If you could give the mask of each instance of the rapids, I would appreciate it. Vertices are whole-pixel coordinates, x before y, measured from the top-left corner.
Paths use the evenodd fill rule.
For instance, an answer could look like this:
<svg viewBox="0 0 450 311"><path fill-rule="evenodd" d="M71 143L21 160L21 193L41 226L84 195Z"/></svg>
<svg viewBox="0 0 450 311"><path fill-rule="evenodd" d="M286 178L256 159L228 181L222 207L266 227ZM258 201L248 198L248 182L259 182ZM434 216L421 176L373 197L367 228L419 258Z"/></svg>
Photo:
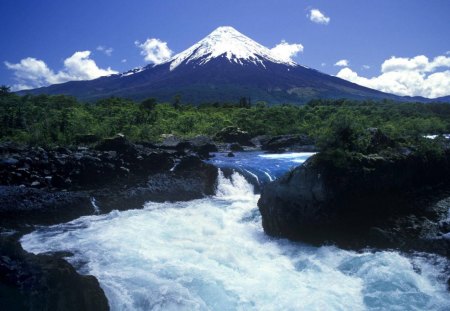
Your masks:
<svg viewBox="0 0 450 311"><path fill-rule="evenodd" d="M229 172L228 176L220 171L216 196L185 202L146 203L143 209L82 217L68 223L40 228L20 239L24 249L34 253L68 251L74 254L66 259L82 273L96 276L105 292L112 310L450 310L450 295L446 288L444 271L448 264L447 260L438 256L421 254L407 255L392 251L346 251L333 246L315 247L282 239L273 239L264 234L257 205L258 196L254 188L277 177L307 159L311 154L264 155L259 153L242 153L233 158L217 155L211 162Z"/></svg>

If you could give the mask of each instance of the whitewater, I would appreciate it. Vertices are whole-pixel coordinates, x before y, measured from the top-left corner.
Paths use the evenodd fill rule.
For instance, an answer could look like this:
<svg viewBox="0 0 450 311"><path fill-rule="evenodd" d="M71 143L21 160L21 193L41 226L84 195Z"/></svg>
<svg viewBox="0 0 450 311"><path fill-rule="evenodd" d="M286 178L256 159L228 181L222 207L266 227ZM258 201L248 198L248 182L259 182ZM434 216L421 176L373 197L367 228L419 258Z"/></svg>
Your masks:
<svg viewBox="0 0 450 311"><path fill-rule="evenodd" d="M394 251L378 251L368 250L360 252L343 250L331 245L319 247L269 237L264 233L257 205L259 185L272 180L307 159L312 154L298 153L275 155L249 153L230 158L218 154L211 162L221 167L215 196L186 202L147 202L142 209L82 217L68 223L39 228L21 239L22 246L29 252L38 253L65 251L73 253L67 259L80 273L95 275L104 290L112 310L450 310L450 295L446 288L445 270L449 262L442 257L421 253L407 255Z"/></svg>

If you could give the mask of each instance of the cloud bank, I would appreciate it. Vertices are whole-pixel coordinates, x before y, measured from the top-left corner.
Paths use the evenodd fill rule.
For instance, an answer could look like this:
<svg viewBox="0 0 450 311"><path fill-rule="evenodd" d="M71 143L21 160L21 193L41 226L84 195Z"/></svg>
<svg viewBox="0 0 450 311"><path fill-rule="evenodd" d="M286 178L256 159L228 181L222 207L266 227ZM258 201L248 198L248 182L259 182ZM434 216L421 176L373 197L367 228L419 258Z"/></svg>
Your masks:
<svg viewBox="0 0 450 311"><path fill-rule="evenodd" d="M115 74L118 72L109 67L106 69L99 68L94 60L90 59L91 51L78 51L68 58L64 60L64 66L62 70L56 72L49 68L47 64L43 61L35 58L30 57L23 59L18 63L5 62L6 67L14 72L14 76L17 83L11 87L14 91L39 87L76 80L89 80L108 75Z"/></svg>
<svg viewBox="0 0 450 311"><path fill-rule="evenodd" d="M435 98L450 95L450 56L438 56L431 60L423 54L412 58L392 57L384 61L381 67L381 75L370 78L367 78L359 75L358 73L347 67L340 70L336 76L361 85L382 91L403 96L421 96L429 98Z"/></svg>
<svg viewBox="0 0 450 311"><path fill-rule="evenodd" d="M136 46L141 49L141 55L143 55L145 61L155 64L159 64L164 62L170 59L174 52L168 48L167 42L164 42L159 39L155 38L148 38L143 44L138 41L134 42Z"/></svg>
<svg viewBox="0 0 450 311"><path fill-rule="evenodd" d="M307 15L312 22L325 25L328 25L331 19L322 13L320 10L316 9L311 9L309 13Z"/></svg>
<svg viewBox="0 0 450 311"><path fill-rule="evenodd" d="M283 40L277 45L271 49L271 51L273 55L286 61L293 61L292 58L296 56L298 55L296 54L303 52L304 48L302 44L295 44L297 43L290 44L284 40Z"/></svg>

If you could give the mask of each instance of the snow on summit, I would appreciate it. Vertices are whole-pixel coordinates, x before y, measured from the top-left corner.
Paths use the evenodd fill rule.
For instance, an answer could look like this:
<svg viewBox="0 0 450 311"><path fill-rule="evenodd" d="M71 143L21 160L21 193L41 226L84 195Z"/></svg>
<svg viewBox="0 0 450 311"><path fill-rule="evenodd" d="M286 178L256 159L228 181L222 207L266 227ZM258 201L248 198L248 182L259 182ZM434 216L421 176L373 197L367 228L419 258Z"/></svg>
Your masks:
<svg viewBox="0 0 450 311"><path fill-rule="evenodd" d="M230 62L234 62L242 65L246 62L250 62L256 65L260 64L264 67L264 61L268 61L293 66L298 65L290 60L283 59L274 55L270 50L234 29L234 27L224 26L218 28L203 39L189 48L171 58L167 63L170 63L170 70L173 70L181 64L193 61L198 61L200 65L205 64L215 58L222 56L226 57Z"/></svg>

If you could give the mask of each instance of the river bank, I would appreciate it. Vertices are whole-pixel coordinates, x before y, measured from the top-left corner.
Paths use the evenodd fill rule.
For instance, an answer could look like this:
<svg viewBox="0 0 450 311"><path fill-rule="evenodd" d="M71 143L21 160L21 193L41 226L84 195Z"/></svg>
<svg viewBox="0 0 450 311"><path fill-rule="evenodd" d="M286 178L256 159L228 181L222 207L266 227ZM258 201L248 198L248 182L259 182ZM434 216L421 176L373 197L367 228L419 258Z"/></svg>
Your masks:
<svg viewBox="0 0 450 311"><path fill-rule="evenodd" d="M192 206L189 202L223 193L234 195L234 191L246 190L238 196L247 198L257 207L253 191L258 192L271 182L291 168L300 164L311 155L289 154L263 154L249 155L248 159L236 149L239 145L244 150L316 150L309 145L302 145L307 141L303 138L282 137L276 138L259 137L253 140L247 136L238 143L233 135L243 135L237 131L227 130L232 138L222 135L223 143L214 143L209 137L200 137L193 141L180 140L170 135L163 144L157 145L148 143L134 144L119 136L103 141L94 148L77 148L73 150L56 149L52 150L26 148L22 150L8 145L2 161L2 175L9 185L0 187L2 257L0 265L3 284L12 298L37 306L47 306L50 310L57 300L62 310L72 310L71 301L77 297L85 310L100 310L108 308L104 292L95 279L79 275L75 269L66 269L68 263L62 258L70 255L62 253L41 254L42 250L35 255L24 252L18 240L41 226L59 225L80 217L107 214L106 219L115 218L113 210L141 209L147 201L161 202L162 206L171 207L181 201L187 201L186 206ZM233 170L248 178L233 186L231 194L227 180L233 180ZM77 285L69 295L58 288L63 283L72 278ZM43 283L55 290L52 295L33 298L33 293L42 291ZM250 214L245 216L260 222L257 211L252 209ZM212 160L205 162L209 152L222 151ZM379 245L380 248L396 248L399 244ZM352 244L349 249L359 249L368 245ZM227 176L220 178L217 167L221 167ZM59 183L53 181L64 180L70 177L70 183ZM424 228L426 235L433 231L430 226ZM439 250L415 248L443 254ZM401 231L407 227L392 227ZM270 162L282 158L284 162ZM248 181L252 182L253 186L250 191ZM49 279L56 283L45 283ZM26 275L24 281L19 275ZM440 208L447 204L444 200ZM437 216L432 222L439 221ZM96 302L90 306L89 301ZM415 225L421 227L421 222Z"/></svg>
<svg viewBox="0 0 450 311"><path fill-rule="evenodd" d="M1 290L0 299L5 302L8 309L71 310L105 310L109 309L105 294L95 278L78 274L74 268L63 259L68 254L29 254L22 249L19 239L39 226L60 224L84 216L110 212L111 210L141 208L146 201L170 201L190 200L213 194L217 177L217 170L214 166L204 163L202 159L210 146L206 144L182 149L177 146L159 146L132 144L124 136L120 135L102 142L93 148L81 147L71 150L67 148L58 148L50 149L25 147L9 143L1 145L0 174L1 178L0 195L0 283ZM65 284L72 284L69 288Z"/></svg>

